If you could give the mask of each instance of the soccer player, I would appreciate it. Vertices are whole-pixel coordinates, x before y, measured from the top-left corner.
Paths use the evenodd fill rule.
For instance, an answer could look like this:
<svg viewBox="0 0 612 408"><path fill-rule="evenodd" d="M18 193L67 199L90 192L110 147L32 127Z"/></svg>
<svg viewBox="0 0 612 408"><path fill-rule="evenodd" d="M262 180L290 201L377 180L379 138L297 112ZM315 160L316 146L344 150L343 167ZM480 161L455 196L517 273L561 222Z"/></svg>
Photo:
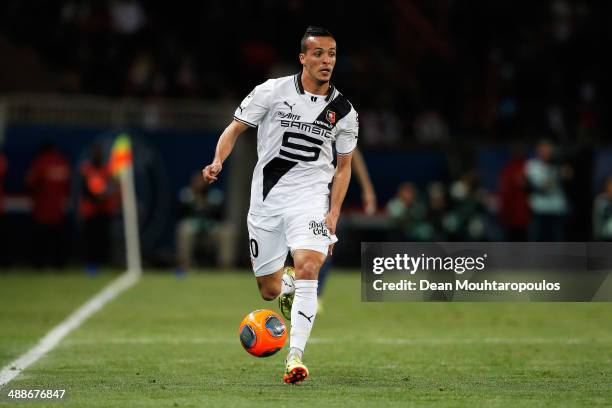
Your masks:
<svg viewBox="0 0 612 408"><path fill-rule="evenodd" d="M331 32L319 27L308 27L302 38L299 59L303 70L295 75L269 80L258 86L244 99L236 110L233 120L220 136L213 161L203 169L203 176L210 184L216 180L239 135L249 127L258 127L257 140L258 161L255 167L252 182L250 207L247 219L251 259L256 280L262 297L270 301L281 296L281 311L291 322L290 345L284 378L285 383L299 383L308 377L308 369L302 362L302 356L317 314L317 279L320 268L336 241L335 231L341 208L350 181L352 152L356 148L358 133L358 114L347 99L330 82L336 61L336 42ZM293 254L295 278L283 274L288 250ZM333 144L335 144L337 166L333 166L334 154Z"/></svg>

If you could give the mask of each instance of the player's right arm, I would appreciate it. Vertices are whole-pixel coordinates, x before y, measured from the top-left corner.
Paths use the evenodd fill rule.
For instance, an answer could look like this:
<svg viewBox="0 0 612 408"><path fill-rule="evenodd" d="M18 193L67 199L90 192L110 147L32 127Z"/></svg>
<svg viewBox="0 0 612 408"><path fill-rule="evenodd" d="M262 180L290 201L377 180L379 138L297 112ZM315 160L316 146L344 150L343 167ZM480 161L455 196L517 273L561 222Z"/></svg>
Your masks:
<svg viewBox="0 0 612 408"><path fill-rule="evenodd" d="M245 97L236 110L234 114L234 119L221 135L218 141L213 162L202 170L203 176L207 183L211 183L217 180L223 164L232 151L237 138L242 133L249 127L256 127L267 113L269 109L269 98L274 85L274 80L271 79L259 85L250 93Z"/></svg>
<svg viewBox="0 0 612 408"><path fill-rule="evenodd" d="M202 171L203 176L206 182L210 184L216 181L222 169L223 164L232 151L238 136L244 132L249 126L234 119L226 128L221 135L216 146L215 156L211 164L207 165Z"/></svg>

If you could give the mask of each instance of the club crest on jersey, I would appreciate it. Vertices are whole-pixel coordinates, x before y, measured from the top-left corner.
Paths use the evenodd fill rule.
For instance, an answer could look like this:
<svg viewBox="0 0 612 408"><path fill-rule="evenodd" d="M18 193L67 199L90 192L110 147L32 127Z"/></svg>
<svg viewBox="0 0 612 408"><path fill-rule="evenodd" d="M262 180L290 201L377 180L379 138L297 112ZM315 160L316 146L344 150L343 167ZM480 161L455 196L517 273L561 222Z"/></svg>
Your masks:
<svg viewBox="0 0 612 408"><path fill-rule="evenodd" d="M332 125L334 125L336 121L336 112L329 110L327 110L326 114L326 118L328 122Z"/></svg>

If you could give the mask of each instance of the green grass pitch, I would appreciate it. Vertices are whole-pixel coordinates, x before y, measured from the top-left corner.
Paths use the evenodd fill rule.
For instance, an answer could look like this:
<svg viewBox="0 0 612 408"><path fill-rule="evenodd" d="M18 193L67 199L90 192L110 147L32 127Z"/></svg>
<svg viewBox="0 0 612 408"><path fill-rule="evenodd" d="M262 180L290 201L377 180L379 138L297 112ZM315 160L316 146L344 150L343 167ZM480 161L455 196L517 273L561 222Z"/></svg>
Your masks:
<svg viewBox="0 0 612 408"><path fill-rule="evenodd" d="M208 270L179 279L169 274L151 273L106 306L63 340L58 346L1 390L0 406L115 407L196 407L213 406L236 407L278 406L359 407L393 406L478 407L587 407L612 405L612 303L361 303L359 273L332 272L324 300L324 312L318 316L304 359L312 376L298 387L282 383L284 351L263 360L251 356L242 349L237 338L237 327L244 314L261 307L276 309L276 304L260 300L251 272ZM109 274L93 278L76 273L64 275L43 275L14 272L0 275L0 363L2 367L34 345L38 339L112 279ZM51 403L10 401L5 396L10 389L66 389L66 400Z"/></svg>

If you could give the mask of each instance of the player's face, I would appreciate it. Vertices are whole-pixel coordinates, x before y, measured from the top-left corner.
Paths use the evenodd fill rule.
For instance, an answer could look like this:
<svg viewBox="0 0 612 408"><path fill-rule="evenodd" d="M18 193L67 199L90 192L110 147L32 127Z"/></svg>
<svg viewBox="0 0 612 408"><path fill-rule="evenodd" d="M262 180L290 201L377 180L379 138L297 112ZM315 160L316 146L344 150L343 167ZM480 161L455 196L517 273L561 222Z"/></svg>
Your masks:
<svg viewBox="0 0 612 408"><path fill-rule="evenodd" d="M306 41L307 49L305 53L300 53L300 61L308 74L320 83L329 82L336 62L336 43L334 39L330 37L309 37Z"/></svg>

